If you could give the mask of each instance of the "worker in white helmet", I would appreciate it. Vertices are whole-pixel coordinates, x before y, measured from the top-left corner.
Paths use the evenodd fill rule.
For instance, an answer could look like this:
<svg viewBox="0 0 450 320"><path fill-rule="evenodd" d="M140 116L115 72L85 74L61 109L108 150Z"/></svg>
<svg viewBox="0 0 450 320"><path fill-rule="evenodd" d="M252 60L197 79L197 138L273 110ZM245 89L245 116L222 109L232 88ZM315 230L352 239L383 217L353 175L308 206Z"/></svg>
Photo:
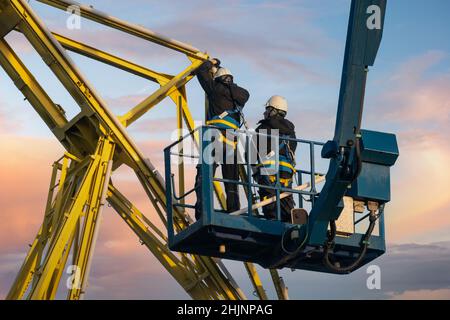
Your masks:
<svg viewBox="0 0 450 320"><path fill-rule="evenodd" d="M227 151L232 150L232 154L225 152L227 155L221 165L223 178L235 181L239 181L239 173L237 165L236 138L229 135L226 131L233 131L239 129L241 125L241 113L244 106L249 98L249 92L245 89L235 84L233 76L230 70L220 66L220 61L217 59L213 59L204 62L197 72L197 77L207 96L208 102L208 108L206 118L206 125L217 127L221 133L221 138L220 140ZM224 183L225 188L227 212L233 212L240 209L239 197L237 184L229 183ZM197 201L195 207L195 214L197 220L202 216L201 175L200 167L198 165L195 186ZM217 166L216 163L213 168L213 175Z"/></svg>
<svg viewBox="0 0 450 320"><path fill-rule="evenodd" d="M259 122L255 132L269 135L268 139L262 135L258 137L258 149L260 149L261 143L261 139L265 139L267 154L274 154L270 149L272 144L270 135L277 133L273 130L278 130L279 141L278 156L278 171L281 185L286 188L290 188L292 184L292 178L295 173L295 152L297 145L297 141L285 140L287 138L296 138L294 124L286 119L288 108L287 100L283 96L275 95L270 98L265 105L264 119ZM276 182L276 172L274 170L276 162L274 158L268 158L260 154L260 161L255 178L259 184L266 185L275 186ZM282 221L287 222L291 222L291 212L295 204L292 195L280 200L281 214ZM268 219L276 219L276 213L277 207L276 202L263 207L264 216ZM259 188L259 193L261 201L276 195L276 191L272 189Z"/></svg>

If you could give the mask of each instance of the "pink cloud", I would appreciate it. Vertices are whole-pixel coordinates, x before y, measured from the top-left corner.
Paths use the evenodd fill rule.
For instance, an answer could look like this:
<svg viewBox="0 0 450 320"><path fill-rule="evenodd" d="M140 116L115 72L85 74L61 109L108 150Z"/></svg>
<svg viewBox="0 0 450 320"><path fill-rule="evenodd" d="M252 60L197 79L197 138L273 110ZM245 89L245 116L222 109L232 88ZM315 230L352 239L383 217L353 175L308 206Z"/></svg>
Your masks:
<svg viewBox="0 0 450 320"><path fill-rule="evenodd" d="M434 68L447 56L443 52L430 51L407 61L392 72L392 76L380 87L381 95L371 104L375 106L368 114L368 123L377 125L383 130L393 131L397 133L400 150L400 157L392 172L392 202L388 205L386 217L388 234L388 239L392 242L407 242L413 239L426 242L437 241L434 235L436 231L446 227L450 229L450 218L447 214L450 210L450 172L447 167L450 160L450 133L448 125L450 117L450 72L446 71L432 72Z"/></svg>
<svg viewBox="0 0 450 320"><path fill-rule="evenodd" d="M177 121L176 117L163 117L165 118L149 119L145 119L141 121L136 122L130 129L133 131L137 131L150 133L175 132L176 135L176 127ZM161 147L160 151L165 147L164 144L168 144L169 140L166 141L161 141L159 147ZM184 121L183 124L184 126Z"/></svg>
<svg viewBox="0 0 450 320"><path fill-rule="evenodd" d="M132 61L136 59L142 62L156 59L157 57L159 62L166 62L175 57L179 56L181 55L171 50L132 36L114 29L106 29L91 26L83 28L83 24L81 29L67 30L66 26L55 26L51 31L62 35L96 48Z"/></svg>
<svg viewBox="0 0 450 320"><path fill-rule="evenodd" d="M0 240L2 244L0 252L11 252L18 249L25 251L28 243L32 242L42 221L51 173L51 166L54 161L61 156L63 151L58 142L52 140L8 135L2 134L0 138L0 148L2 155L2 160L0 164L0 176L2 182L0 186L0 200L2 207L0 217L4 223L0 224Z"/></svg>
<svg viewBox="0 0 450 320"><path fill-rule="evenodd" d="M120 252L110 253L111 250L98 250L94 258L86 296L87 299L176 299L190 298L181 287L153 256L145 246L141 246L137 241L132 248Z"/></svg>
<svg viewBox="0 0 450 320"><path fill-rule="evenodd" d="M9 112L13 109L8 102L4 100L5 93L3 91L0 87L0 135L5 134L3 135L8 135L16 132L23 127L21 122L18 119L16 114Z"/></svg>
<svg viewBox="0 0 450 320"><path fill-rule="evenodd" d="M131 94L133 95L129 95L121 96L113 98L108 98L107 96L106 100L108 104L111 108L120 108L124 110L125 111L127 111L131 109L140 103L150 95L138 94Z"/></svg>
<svg viewBox="0 0 450 320"><path fill-rule="evenodd" d="M450 229L450 218L448 214L450 210L450 173L447 166L450 161L450 149L448 144L442 143L442 136L430 135L410 144L400 143L401 156L392 171L392 202L388 204L386 217L388 234L388 239L393 242L407 242L412 240L429 242L440 240L435 237L436 231L446 228Z"/></svg>
<svg viewBox="0 0 450 320"><path fill-rule="evenodd" d="M412 290L403 292L399 294L391 293L391 299L396 300L450 300L450 289L439 289L437 290Z"/></svg>
<svg viewBox="0 0 450 320"><path fill-rule="evenodd" d="M373 110L377 110L377 114L373 113L368 115L373 119L380 119L380 115L383 120L390 122L399 122L403 123L407 121L416 126L425 123L429 122L434 124L445 125L450 121L450 89L450 72L441 71L433 74L430 70L449 56L440 51L430 51L407 61L391 73L393 75L384 80L381 85L382 93L375 101Z"/></svg>
<svg viewBox="0 0 450 320"><path fill-rule="evenodd" d="M301 76L308 80L316 82L323 81L330 81L328 76L318 72L303 62L301 58L320 59L325 57L336 48L338 44L310 21L314 13L306 8L298 9L289 2L278 3L272 2L266 2L252 6L239 1L229 4L213 3L206 1L197 1L189 4L189 10L183 11L183 15L176 15L174 19L166 19L164 23L157 26L147 25L150 29L163 30L164 34L186 43L191 43L201 50L207 50L214 55L219 53L225 57L237 57L270 76L283 79ZM146 62L153 57L164 63L180 55L172 51L125 34L115 30L98 27L92 28L90 21L88 27L78 30L68 30L63 26L53 26L55 31L112 53ZM235 26L245 25L246 29L240 28L239 34L228 28L231 20ZM180 2L177 6L181 11L186 2ZM277 16L273 14L273 10L278 10ZM299 31L294 34L290 31L294 29ZM300 58L292 59L292 55ZM276 36L283 33L284 37ZM273 45L276 40L277 46Z"/></svg>
<svg viewBox="0 0 450 320"><path fill-rule="evenodd" d="M203 24L198 19L189 22L181 21L165 26L172 34L179 34L179 38L188 38L191 42L196 43L203 48L207 48L212 54L216 54L220 53L220 57L237 57L241 60L248 61L249 64L268 75L280 79L292 78L299 75L310 81L318 82L321 81L329 81L328 77L308 67L297 59L293 61L288 55L304 57L310 57L314 56L313 49L316 46L299 46L299 44L309 42L303 39L292 39L283 43L279 41L275 47L271 40L262 36L257 36L254 34L237 33L221 29L217 27ZM320 57L320 54L316 54L315 57ZM188 23L190 28L185 28Z"/></svg>

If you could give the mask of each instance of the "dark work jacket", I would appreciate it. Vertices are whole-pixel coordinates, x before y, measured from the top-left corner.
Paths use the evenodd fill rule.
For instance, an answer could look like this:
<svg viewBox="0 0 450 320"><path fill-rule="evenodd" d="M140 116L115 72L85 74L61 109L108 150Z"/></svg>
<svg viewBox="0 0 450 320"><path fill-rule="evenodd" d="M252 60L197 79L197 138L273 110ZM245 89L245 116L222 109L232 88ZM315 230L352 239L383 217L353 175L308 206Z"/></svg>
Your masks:
<svg viewBox="0 0 450 320"><path fill-rule="evenodd" d="M197 77L204 91L206 92L209 104L209 108L206 116L207 120L211 120L215 116L221 115L224 112L233 110L237 106L243 108L249 97L249 92L245 89L240 87L233 83L229 87L221 82L214 80L210 71L214 65L209 61L205 61L197 71ZM239 122L240 118L239 114L231 114L232 117Z"/></svg>
<svg viewBox="0 0 450 320"><path fill-rule="evenodd" d="M295 139L296 137L294 124L288 120L284 118L279 116L275 116L268 119L264 119L258 122L258 127L256 128L256 132L260 132L262 130L266 130L265 134L271 135L271 129L279 129L279 136L285 135ZM295 153L297 145L297 141L285 141L289 143L289 146L292 152ZM269 153L271 150L271 138L269 137L267 141L267 152ZM280 154L288 157L286 148L282 148L284 149L280 149ZM264 139L264 137L260 137L259 139Z"/></svg>

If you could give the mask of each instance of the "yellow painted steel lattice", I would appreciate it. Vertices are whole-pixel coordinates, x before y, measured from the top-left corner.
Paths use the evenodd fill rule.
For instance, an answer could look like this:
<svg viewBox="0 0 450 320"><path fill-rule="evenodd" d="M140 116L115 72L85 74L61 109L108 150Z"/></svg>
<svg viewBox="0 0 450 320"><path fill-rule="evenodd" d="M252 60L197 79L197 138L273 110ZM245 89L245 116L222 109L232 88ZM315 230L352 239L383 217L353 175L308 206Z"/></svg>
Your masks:
<svg viewBox="0 0 450 320"><path fill-rule="evenodd" d="M62 274L71 258L70 264L76 266L73 275L76 284L68 292L67 299L81 299L85 293L103 208L107 201L141 241L188 294L195 299L247 299L220 260L211 258L170 252L164 230L160 230L113 185L110 179L115 170L123 165L130 167L136 174L140 183L151 201L161 221L165 224L166 199L163 179L152 164L142 153L127 133L126 128L168 97L174 102L177 109L177 127L181 129L184 122L188 130L194 130L194 123L188 105L185 85L193 78L193 73L205 60L209 59L208 55L189 45L164 37L144 28L107 15L88 6L78 5L83 17L176 51L186 56L190 62L189 66L176 75L170 75L154 71L127 60L50 31L24 0L0 0L0 64L65 149L67 153L54 163L43 222L36 236L8 294L7 299L53 299L56 295ZM116 117L76 67L65 50L69 50L159 84L159 88L147 98L124 114ZM6 34L17 31L23 34L80 107L80 112L70 121L66 118L64 110L50 98L5 39ZM268 299L255 267L249 263L244 263L258 298ZM282 280L274 269L270 271L279 299L287 299L287 291ZM179 208L174 208L176 227L182 229L192 222ZM43 3L64 10L75 3L65 0L38 0ZM217 183L216 192L221 204L226 206L221 188ZM180 165L180 191L184 188L184 167Z"/></svg>

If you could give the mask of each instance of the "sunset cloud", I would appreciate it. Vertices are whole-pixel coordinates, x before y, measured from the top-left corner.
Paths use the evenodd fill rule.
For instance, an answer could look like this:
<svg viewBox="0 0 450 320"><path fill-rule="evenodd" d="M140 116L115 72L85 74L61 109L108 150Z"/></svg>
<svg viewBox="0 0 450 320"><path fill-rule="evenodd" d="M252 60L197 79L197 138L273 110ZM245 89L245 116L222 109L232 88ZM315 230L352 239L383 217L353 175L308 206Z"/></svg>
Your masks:
<svg viewBox="0 0 450 320"><path fill-rule="evenodd" d="M399 300L449 300L450 298L450 289L441 289L437 290L422 290L410 291L406 291L400 294L395 295L392 295L392 299Z"/></svg>
<svg viewBox="0 0 450 320"><path fill-rule="evenodd" d="M435 125L447 125L450 120L450 92L448 89L450 86L450 70L434 70L442 61L450 59L446 53L439 51L428 51L421 55L411 58L395 70L384 82L381 86L381 96L376 100L377 106L377 111L382 110L382 119L388 122L403 122L407 121L413 126L418 126L432 122Z"/></svg>
<svg viewBox="0 0 450 320"><path fill-rule="evenodd" d="M448 299L448 291L450 287L450 279L448 275L448 266L450 262L450 242L443 242L424 245L410 243L401 245L388 244L388 250L386 254L369 264L379 266L381 274L381 290L369 290L366 285L368 277L367 266L363 267L349 275L335 275L296 271L283 270L281 274L286 282L290 284L289 289L290 296L299 299L390 299Z"/></svg>
<svg viewBox="0 0 450 320"><path fill-rule="evenodd" d="M0 153L2 160L0 164L0 174L2 183L0 185L0 202L2 206L0 217L3 222L0 226L0 240L2 244L0 248L0 253L13 253L18 251L26 250L27 244L32 242L43 219L45 205L50 179L52 163L61 156L63 151L58 142L47 139L14 136L2 134L0 138Z"/></svg>
<svg viewBox="0 0 450 320"><path fill-rule="evenodd" d="M387 206L388 228L388 240L395 242L402 242L416 237L417 241L433 241L433 230L450 230L450 220L447 214L450 210L450 172L447 165L450 161L450 131L448 125L450 117L450 70L436 68L449 57L441 51L429 51L411 58L394 70L385 82L380 84L379 95L368 100L367 127L390 131L395 127L400 149L400 156L397 163L392 170L392 202Z"/></svg>
<svg viewBox="0 0 450 320"><path fill-rule="evenodd" d="M308 66L303 58L320 61L327 57L334 50L339 47L338 43L321 30L312 20L313 12L302 3L293 3L289 1L277 3L269 1L256 4L257 9L243 1L224 4L202 0L187 3L182 1L170 2L170 6L162 3L158 4L142 2L141 9L168 11L167 19L150 23L145 22L145 26L162 34L189 44L193 44L201 50L206 50L215 56L219 54L228 59L237 59L276 79L294 78L299 75L306 80L316 82L330 81L328 76ZM94 24L87 20L82 20L82 30L68 30L63 26L54 23L50 24L52 30L98 48L143 63L147 63L158 58L159 64L174 60L179 54L162 47L125 34L113 29L108 29ZM173 15L172 9L175 5L184 15ZM275 9L279 14L274 14Z"/></svg>

